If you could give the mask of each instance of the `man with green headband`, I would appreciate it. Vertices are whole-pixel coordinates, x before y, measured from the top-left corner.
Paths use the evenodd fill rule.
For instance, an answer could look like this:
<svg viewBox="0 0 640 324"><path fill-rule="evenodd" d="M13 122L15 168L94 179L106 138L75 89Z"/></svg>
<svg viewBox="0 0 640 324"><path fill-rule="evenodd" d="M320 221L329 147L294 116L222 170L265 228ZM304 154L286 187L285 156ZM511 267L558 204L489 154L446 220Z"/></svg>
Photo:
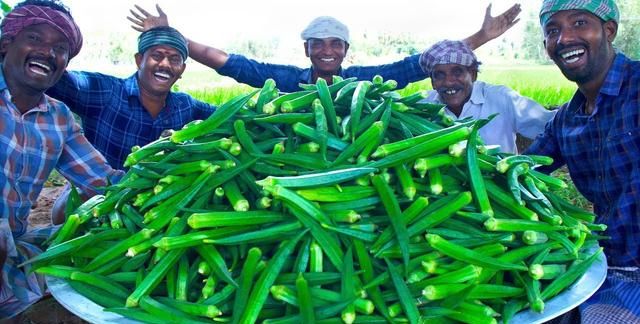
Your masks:
<svg viewBox="0 0 640 324"><path fill-rule="evenodd" d="M47 92L50 96L66 103L73 112L80 116L85 136L105 157L114 168L122 169L125 160L133 146L143 146L159 138L163 131L170 129L180 129L190 121L208 118L215 110L214 106L197 100L185 93L172 92L171 88L181 76L186 67L185 62L189 54L187 40L176 30L170 27L157 27L140 34L138 42L138 53L134 54L138 70L128 78L120 78L99 73L76 71L66 71L58 83ZM57 200L53 210L54 220L61 221L68 193L68 189Z"/></svg>
<svg viewBox="0 0 640 324"><path fill-rule="evenodd" d="M157 27L140 34L138 42L138 52L134 56L138 69L133 75L124 79L98 73L75 71L67 71L56 85L48 91L49 95L66 103L72 111L81 117L85 134L89 140L107 159L114 168L123 168L124 160L134 145L142 146L158 138L165 129L181 129L185 124L197 119L206 119L216 108L208 103L198 101L187 94L178 92L171 92L171 88L184 72L189 53L187 40L176 30L170 27Z"/></svg>
<svg viewBox="0 0 640 324"><path fill-rule="evenodd" d="M640 323L640 242L638 236L640 226L640 62L632 60L612 46L618 29L619 13L614 0L543 0L540 16L546 51L567 79L576 82L578 89L570 101L561 107L555 117L548 123L544 134L539 137L525 153L553 156L555 163L544 171L551 171L566 164L572 179L579 191L592 203L597 217L596 222L606 224L608 240L601 240L609 267L607 277L601 288L589 299L579 307L580 320L573 317L564 317L562 323Z"/></svg>

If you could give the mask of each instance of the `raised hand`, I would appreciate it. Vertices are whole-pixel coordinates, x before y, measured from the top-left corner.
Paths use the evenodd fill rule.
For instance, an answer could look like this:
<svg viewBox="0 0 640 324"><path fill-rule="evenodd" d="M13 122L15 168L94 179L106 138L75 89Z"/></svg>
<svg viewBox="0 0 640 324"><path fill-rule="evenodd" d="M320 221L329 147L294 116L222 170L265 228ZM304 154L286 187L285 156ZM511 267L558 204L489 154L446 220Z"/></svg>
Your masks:
<svg viewBox="0 0 640 324"><path fill-rule="evenodd" d="M168 17L162 10L159 5L156 4L156 8L158 13L157 17L151 14L139 6L138 5L134 5L137 12L133 9L130 10L131 16L127 16L127 19L133 23L132 28L137 31L142 32L156 27L163 26L169 26Z"/></svg>
<svg viewBox="0 0 640 324"><path fill-rule="evenodd" d="M489 4L486 9L484 19L481 30L484 34L488 41L497 37L498 37L513 26L520 20L517 16L519 15L521 11L520 4L515 4L510 8L503 13L495 17L491 17L491 10L492 4Z"/></svg>

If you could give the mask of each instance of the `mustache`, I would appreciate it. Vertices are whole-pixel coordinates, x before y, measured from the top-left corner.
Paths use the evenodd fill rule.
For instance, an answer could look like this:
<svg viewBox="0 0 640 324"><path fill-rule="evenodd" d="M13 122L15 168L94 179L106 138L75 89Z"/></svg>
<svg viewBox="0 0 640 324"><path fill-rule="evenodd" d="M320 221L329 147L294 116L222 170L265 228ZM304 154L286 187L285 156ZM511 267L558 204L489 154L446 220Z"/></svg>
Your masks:
<svg viewBox="0 0 640 324"><path fill-rule="evenodd" d="M172 71L165 69L159 69L154 72L155 73L163 73L169 75L170 77L174 77L174 73L173 75Z"/></svg>

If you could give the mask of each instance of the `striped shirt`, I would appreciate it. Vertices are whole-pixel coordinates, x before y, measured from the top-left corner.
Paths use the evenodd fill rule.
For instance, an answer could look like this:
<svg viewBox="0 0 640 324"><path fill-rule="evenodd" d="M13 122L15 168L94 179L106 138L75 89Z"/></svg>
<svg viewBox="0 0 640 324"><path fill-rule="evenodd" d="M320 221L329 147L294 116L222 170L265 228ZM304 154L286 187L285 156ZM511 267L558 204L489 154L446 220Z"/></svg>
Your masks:
<svg viewBox="0 0 640 324"><path fill-rule="evenodd" d="M55 169L72 183L89 195L95 192L96 187L106 185L105 179L119 174L106 163L104 158L85 138L67 106L60 102L45 95L39 104L23 114L19 110L13 103L0 65L0 134L0 163L3 167L3 172L0 176L0 188L2 195L0 202L0 216L8 219L15 238L26 232L28 215L50 173Z"/></svg>
<svg viewBox="0 0 640 324"><path fill-rule="evenodd" d="M285 92L291 92L300 91L299 83L308 84L313 83L313 68L302 68L290 65L272 64L258 62L241 55L231 54L224 66L216 70L219 74L230 77L239 82L247 84L253 87L262 87L268 78L274 79L279 90ZM344 78L355 77L359 80L371 80L376 75L380 75L386 80L397 80L399 90L410 83L422 80L428 77L428 73L424 72L419 64L420 53L393 63L376 66L352 66L340 69L338 75Z"/></svg>
<svg viewBox="0 0 640 324"><path fill-rule="evenodd" d="M609 266L626 267L640 267L640 242L638 236L640 226L640 62L631 60L618 52L596 99L596 106L591 114L585 114L584 109L585 98L579 90L568 103L562 106L555 117L547 126L544 134L535 141L526 152L530 154L541 154L553 157L555 162L548 171L567 164L571 178L580 192L592 203L599 222L608 226L606 233L613 239L601 241Z"/></svg>
<svg viewBox="0 0 640 324"><path fill-rule="evenodd" d="M124 79L98 73L82 72L66 72L61 79L55 86L48 90L47 94L64 102L75 113L81 117L83 129L87 138L106 158L110 165L122 170L124 161L134 145L143 146L159 138L163 130L170 129L180 129L189 122L198 119L206 119L215 111L215 107L209 104L197 100L185 93L170 92L166 100L166 105L154 119L142 105L139 95L140 91L137 80L136 74Z"/></svg>

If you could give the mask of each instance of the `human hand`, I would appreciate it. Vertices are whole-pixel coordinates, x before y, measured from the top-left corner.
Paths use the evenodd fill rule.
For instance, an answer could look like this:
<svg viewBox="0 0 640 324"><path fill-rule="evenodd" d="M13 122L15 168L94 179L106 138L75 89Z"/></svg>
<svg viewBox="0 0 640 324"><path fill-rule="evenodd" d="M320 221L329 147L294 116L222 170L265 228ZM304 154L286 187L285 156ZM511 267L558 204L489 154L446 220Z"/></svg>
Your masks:
<svg viewBox="0 0 640 324"><path fill-rule="evenodd" d="M162 10L158 4L156 4L156 8L159 16L154 16L139 6L138 5L134 5L137 12L133 9L130 10L131 16L127 16L127 19L133 23L132 28L137 31L142 32L156 27L165 26L169 26L168 17Z"/></svg>
<svg viewBox="0 0 640 324"><path fill-rule="evenodd" d="M487 41L498 37L513 26L520 20L517 16L519 15L521 11L520 4L515 4L510 8L501 14L495 17L491 17L491 10L492 4L489 4L486 9L483 23L481 29L485 36Z"/></svg>

